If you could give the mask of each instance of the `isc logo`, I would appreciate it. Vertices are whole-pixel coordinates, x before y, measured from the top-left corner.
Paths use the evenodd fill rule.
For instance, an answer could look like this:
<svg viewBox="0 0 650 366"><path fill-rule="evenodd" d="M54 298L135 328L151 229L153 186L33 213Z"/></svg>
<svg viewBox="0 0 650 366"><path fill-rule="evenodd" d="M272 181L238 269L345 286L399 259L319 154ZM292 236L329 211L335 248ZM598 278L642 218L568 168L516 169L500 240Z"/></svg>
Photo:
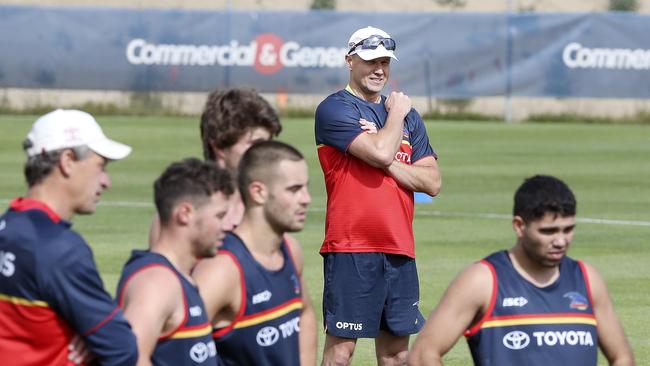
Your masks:
<svg viewBox="0 0 650 366"><path fill-rule="evenodd" d="M15 267L14 262L16 258L14 254L10 252L0 251L0 273L6 277L9 277L13 275L15 271Z"/></svg>
<svg viewBox="0 0 650 366"><path fill-rule="evenodd" d="M517 297L513 298L507 297L509 298L504 298L503 301L502 306L505 307L522 307L528 303L527 299L523 297Z"/></svg>

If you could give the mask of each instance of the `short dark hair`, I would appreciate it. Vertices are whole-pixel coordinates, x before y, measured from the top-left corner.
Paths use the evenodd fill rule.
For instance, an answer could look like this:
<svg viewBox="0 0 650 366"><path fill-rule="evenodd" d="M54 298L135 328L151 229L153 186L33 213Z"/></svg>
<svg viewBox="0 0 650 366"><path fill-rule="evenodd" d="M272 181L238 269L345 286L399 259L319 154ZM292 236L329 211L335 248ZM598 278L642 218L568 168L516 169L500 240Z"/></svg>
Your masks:
<svg viewBox="0 0 650 366"><path fill-rule="evenodd" d="M217 159L211 145L221 148L226 148L233 145L250 129L260 127L268 130L271 136L277 136L281 131L281 125L278 115L268 102L258 94L255 90L246 88L215 89L208 97L201 116L200 128L204 158L213 161Z"/></svg>
<svg viewBox="0 0 650 366"><path fill-rule="evenodd" d="M187 158L181 161L172 163L154 183L154 199L161 223L168 223L171 217L174 206L182 199L188 199L197 207L206 202L214 193L221 192L226 196L230 196L234 191L232 177L228 171L218 167L212 162L203 161L196 158Z"/></svg>
<svg viewBox="0 0 650 366"><path fill-rule="evenodd" d="M45 178L51 174L53 169L58 163L59 159L65 148L57 150L45 152L32 156L28 157L23 169L24 174L28 187L32 187L42 182ZM82 145L71 148L75 156L75 159L80 161L85 159L89 156L91 151L89 147L85 145ZM22 144L25 151L33 146L31 140L25 139Z"/></svg>
<svg viewBox="0 0 650 366"><path fill-rule="evenodd" d="M546 175L536 175L526 179L522 185L516 191L514 197L514 202L513 215L519 216L526 222L534 221L541 218L547 213L552 213L563 217L576 215L576 200L574 195L570 188L561 180L555 177Z"/></svg>
<svg viewBox="0 0 650 366"><path fill-rule="evenodd" d="M238 173L238 187L245 206L247 206L250 199L248 189L249 184L254 181L260 181L268 183L273 179L277 164L284 160L297 161L305 160L303 156L295 147L279 141L261 141L252 145L244 154L239 162Z"/></svg>

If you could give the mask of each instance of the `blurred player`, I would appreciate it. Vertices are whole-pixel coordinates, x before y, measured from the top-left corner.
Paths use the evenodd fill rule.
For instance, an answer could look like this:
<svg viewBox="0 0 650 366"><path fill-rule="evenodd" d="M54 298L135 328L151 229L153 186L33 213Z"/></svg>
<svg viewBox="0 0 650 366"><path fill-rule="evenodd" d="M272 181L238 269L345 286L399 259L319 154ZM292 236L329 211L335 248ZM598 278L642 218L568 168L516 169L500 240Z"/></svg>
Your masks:
<svg viewBox="0 0 650 366"><path fill-rule="evenodd" d="M80 335L100 365L134 365L137 358L136 340L128 324L116 304L104 288L96 267L91 249L79 234L71 230L71 220L75 214L93 214L103 191L112 186L105 167L109 161L125 158L131 151L130 147L108 139L92 116L78 110L56 110L41 117L35 122L23 145L27 158L24 170L28 188L26 197L13 200L8 211L0 219L0 358L3 365L71 365L69 346L75 334Z"/></svg>
<svg viewBox="0 0 650 366"><path fill-rule="evenodd" d="M266 141L279 134L282 129L279 118L274 110L267 101L254 90L245 88L229 88L227 89L217 89L209 94L201 116L200 129L204 158L208 161L214 162L218 167L226 169L236 176L237 165L243 154L253 143L260 141ZM242 220L244 208L238 193L236 189L231 198L230 210L226 218L227 224L235 226ZM157 215L151 225L149 242L154 242L159 234L160 226Z"/></svg>
<svg viewBox="0 0 650 366"><path fill-rule="evenodd" d="M475 365L589 365L596 366L599 346L611 365L624 366L634 365L633 354L615 312L603 279L592 265L569 258L566 254L573 238L575 224L576 200L568 186L557 178L538 175L525 180L515 194L512 224L516 237L516 244L509 250L499 251L468 267L452 282L416 340L409 358L409 365L441 365L443 355L451 349L461 335L466 335Z"/></svg>
<svg viewBox="0 0 650 366"><path fill-rule="evenodd" d="M219 354L226 365L287 366L296 365L315 365L317 341L315 314L302 277L303 263L302 250L296 241L284 234L303 230L307 207L311 199L307 189L308 177L307 165L302 155L294 148L284 143L269 141L256 143L244 155L240 162L238 185L245 207L244 218L234 231L227 235L217 257L200 262L193 273L205 302L208 315L215 327L214 336Z"/></svg>
<svg viewBox="0 0 650 366"><path fill-rule="evenodd" d="M324 174L328 198L327 205L325 239L320 251L324 258L324 285L323 314L327 334L323 358L323 365L349 365L358 338L375 338L376 359L380 365L402 364L406 362L410 334L418 333L424 321L418 307L419 291L412 225L414 206L413 192L418 191L434 196L439 192L441 182L435 153L429 143L425 127L418 113L412 108L410 99L401 92L392 92L388 98L380 94L388 80L396 43L387 33L377 28L367 27L355 31L348 41L346 58L350 79L346 88L326 98L317 108L315 131L320 163ZM376 133L363 133L365 124L376 126Z"/></svg>
<svg viewBox="0 0 650 366"><path fill-rule="evenodd" d="M155 201L161 224L160 234L156 242L151 243L149 251L134 251L124 268L118 286L119 302L137 337L140 355L138 365L218 365L218 358L211 334L212 329L201 298L190 273L198 259L216 255L216 245L224 238L225 218L228 208L228 198L234 191L229 173L211 163L190 158L170 165L154 184Z"/></svg>

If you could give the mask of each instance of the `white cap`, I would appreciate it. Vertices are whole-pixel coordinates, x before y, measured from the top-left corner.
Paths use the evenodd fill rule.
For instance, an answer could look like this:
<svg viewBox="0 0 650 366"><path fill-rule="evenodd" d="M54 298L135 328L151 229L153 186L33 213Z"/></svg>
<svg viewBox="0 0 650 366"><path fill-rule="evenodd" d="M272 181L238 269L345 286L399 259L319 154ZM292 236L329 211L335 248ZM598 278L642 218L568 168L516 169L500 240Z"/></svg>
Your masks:
<svg viewBox="0 0 650 366"><path fill-rule="evenodd" d="M130 154L132 148L124 144L108 139L93 116L85 112L77 110L70 110L58 109L38 118L26 138L32 143L26 150L27 155L31 157L42 153L85 145L102 157L112 160L119 160Z"/></svg>
<svg viewBox="0 0 650 366"><path fill-rule="evenodd" d="M347 44L348 51L358 43L374 35L380 36L384 38L391 38L389 34L382 30L371 26L359 29L352 34ZM382 57L390 57L398 61L398 59L392 50L387 50L381 43L376 49L362 49L358 47L348 54L351 55L357 54L361 58L367 61Z"/></svg>

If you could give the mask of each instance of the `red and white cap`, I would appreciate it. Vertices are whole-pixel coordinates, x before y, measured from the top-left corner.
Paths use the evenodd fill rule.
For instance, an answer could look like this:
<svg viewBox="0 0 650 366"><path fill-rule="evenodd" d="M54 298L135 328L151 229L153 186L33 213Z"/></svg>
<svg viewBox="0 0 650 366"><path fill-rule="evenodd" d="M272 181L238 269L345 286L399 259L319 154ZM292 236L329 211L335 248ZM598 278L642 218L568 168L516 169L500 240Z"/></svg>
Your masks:
<svg viewBox="0 0 650 366"><path fill-rule="evenodd" d="M132 150L130 146L117 142L106 137L101 128L93 116L83 111L58 109L38 118L26 138L31 142L31 146L26 149L26 153L30 157L46 152L85 145L99 155L110 160L120 160L129 155Z"/></svg>

